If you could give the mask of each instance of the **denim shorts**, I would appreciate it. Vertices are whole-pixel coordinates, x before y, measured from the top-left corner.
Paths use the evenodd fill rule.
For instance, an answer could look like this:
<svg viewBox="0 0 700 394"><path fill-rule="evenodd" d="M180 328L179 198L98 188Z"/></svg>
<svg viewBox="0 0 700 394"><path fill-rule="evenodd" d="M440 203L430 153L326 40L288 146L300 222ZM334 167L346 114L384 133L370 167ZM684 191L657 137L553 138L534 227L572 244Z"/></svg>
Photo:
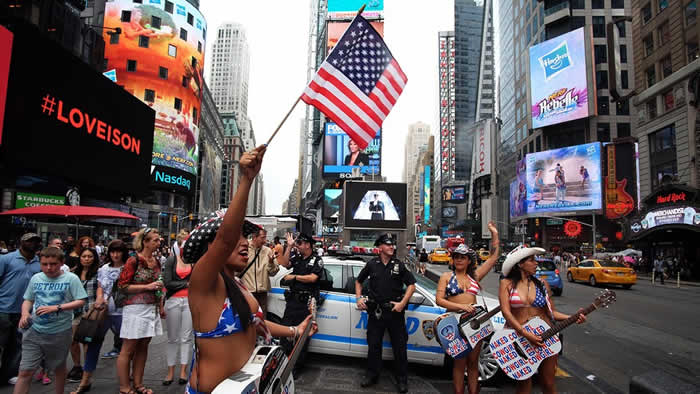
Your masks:
<svg viewBox="0 0 700 394"><path fill-rule="evenodd" d="M73 337L72 328L55 334L42 334L31 328L23 334L22 349L22 356L19 371L36 370L40 365L43 358L45 361L45 366L46 370L53 370L65 364L67 356L69 352Z"/></svg>

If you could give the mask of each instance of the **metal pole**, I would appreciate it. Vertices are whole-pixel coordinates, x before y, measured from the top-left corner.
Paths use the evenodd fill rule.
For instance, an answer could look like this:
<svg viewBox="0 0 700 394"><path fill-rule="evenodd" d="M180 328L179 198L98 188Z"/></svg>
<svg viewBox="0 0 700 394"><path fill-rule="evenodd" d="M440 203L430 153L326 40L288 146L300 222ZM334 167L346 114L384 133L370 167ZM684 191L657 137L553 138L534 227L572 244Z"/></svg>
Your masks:
<svg viewBox="0 0 700 394"><path fill-rule="evenodd" d="M596 216L594 213L592 216L592 230L593 250L593 255L595 255L596 251Z"/></svg>
<svg viewBox="0 0 700 394"><path fill-rule="evenodd" d="M677 288L680 288L680 271L678 271L677 274Z"/></svg>

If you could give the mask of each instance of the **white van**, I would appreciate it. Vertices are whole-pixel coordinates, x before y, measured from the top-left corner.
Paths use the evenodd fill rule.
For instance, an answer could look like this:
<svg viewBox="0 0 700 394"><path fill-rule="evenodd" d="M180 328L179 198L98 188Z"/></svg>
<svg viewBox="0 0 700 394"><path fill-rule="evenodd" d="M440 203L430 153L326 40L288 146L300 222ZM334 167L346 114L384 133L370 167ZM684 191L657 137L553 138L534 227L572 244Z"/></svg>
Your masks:
<svg viewBox="0 0 700 394"><path fill-rule="evenodd" d="M427 253L432 253L433 249L441 247L441 240L440 236L434 235L428 235L421 237L416 240L416 245L418 253L423 249L425 249Z"/></svg>

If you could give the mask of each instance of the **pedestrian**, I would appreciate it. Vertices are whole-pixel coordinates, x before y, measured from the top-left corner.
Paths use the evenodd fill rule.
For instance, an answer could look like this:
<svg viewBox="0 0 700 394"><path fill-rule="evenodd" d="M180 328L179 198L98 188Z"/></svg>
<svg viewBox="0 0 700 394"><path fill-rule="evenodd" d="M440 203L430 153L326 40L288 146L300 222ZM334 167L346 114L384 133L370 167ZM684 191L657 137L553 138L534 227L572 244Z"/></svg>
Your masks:
<svg viewBox="0 0 700 394"><path fill-rule="evenodd" d="M271 249L264 245L267 235L267 231L261 227L254 235L253 233L249 243L249 248L248 255L250 260L244 271L243 276L239 274L245 287L252 292L262 309L264 316L267 316L267 299L268 293L271 287L270 278L278 273L279 267L274 258L274 253Z"/></svg>
<svg viewBox="0 0 700 394"><path fill-rule="evenodd" d="M0 241L0 255L4 255L8 253L9 253L8 247L4 241Z"/></svg>
<svg viewBox="0 0 700 394"><path fill-rule="evenodd" d="M66 380L66 358L72 342L72 334L71 323L74 310L82 309L87 295L77 276L71 272L65 273L60 269L64 260L64 254L59 248L48 247L42 250L40 261L41 271L33 276L29 282L23 297L21 320L18 327L24 330L18 380L14 388L14 394L25 394L29 392L31 378L43 359L47 370L53 370L55 374L55 393L63 394ZM50 288L54 291L45 291Z"/></svg>
<svg viewBox="0 0 700 394"><path fill-rule="evenodd" d="M20 239L20 246L18 250L0 256L0 377L2 382L8 382L12 384L16 381L18 373L22 348L22 341L21 334L18 335L18 326L21 316L21 309L24 293L33 275L41 271L40 267L39 258L36 253L41 248L41 239L36 233L25 233Z"/></svg>
<svg viewBox="0 0 700 394"><path fill-rule="evenodd" d="M664 281L664 266L665 264L663 260L660 256L656 256L658 257L654 260L654 275L657 280L660 280L661 284L665 284Z"/></svg>
<svg viewBox="0 0 700 394"><path fill-rule="evenodd" d="M557 268L561 268L561 256L559 252L557 252L554 256L553 260Z"/></svg>
<svg viewBox="0 0 700 394"><path fill-rule="evenodd" d="M83 316L95 302L97 298L98 286L97 274L99 265L99 256L96 250L92 248L85 248L80 254L80 262L74 271L75 275L79 278L82 285L88 296L85 304L83 308L74 310L73 331L74 335ZM83 369L81 366L81 354L87 351L87 345L78 342L74 340L71 345L70 353L73 363L73 367L66 378L70 382L79 382L83 381ZM80 385L77 391L82 393Z"/></svg>
<svg viewBox="0 0 700 394"><path fill-rule="evenodd" d="M429 260L428 254L425 248L422 248L421 252L419 256L419 271L421 275L425 275L426 267L427 264Z"/></svg>
<svg viewBox="0 0 700 394"><path fill-rule="evenodd" d="M66 259L66 264L73 272L79 266L80 262L80 257L82 250L89 248L94 248L95 244L94 240L88 236L84 236L79 239L77 243L73 244L74 246L73 250L70 251L68 256Z"/></svg>
<svg viewBox="0 0 700 394"><path fill-rule="evenodd" d="M195 337L196 350L186 393L213 392L222 381L235 374L246 364L256 346L256 342L269 343L272 335L279 337L296 337L310 321L310 317L297 327L287 327L265 321L258 303L250 292L243 285L235 274L242 271L247 265L249 246L243 227L252 229L251 233L256 231L254 224L244 221L249 191L262 163L265 147L261 146L251 153L245 152L239 160L241 179L228 209L215 212L193 230L183 247L183 261L194 264L188 291ZM310 332L314 333L316 328L314 323Z"/></svg>
<svg viewBox="0 0 700 394"><path fill-rule="evenodd" d="M541 318L551 326L558 321L569 319L569 315L560 312L555 309L550 297L551 291L546 281L541 281L535 276L538 264L534 256L546 252L541 248L529 248L522 245L510 251L503 264L503 274L505 278L499 282L499 300L502 314L506 321L505 328L513 329L521 336L528 340L534 346L540 347L544 345L542 337L524 329L523 325L534 316ZM542 361L538 369L538 382L543 393L556 393L554 382L558 356L554 355ZM528 379L516 381L516 392L521 393L528 393L532 391L532 380ZM581 324L586 320L585 315L579 310L577 323Z"/></svg>
<svg viewBox="0 0 700 394"><path fill-rule="evenodd" d="M125 264L128 257L128 246L121 240L112 240L107 247L106 264L99 268L98 273L98 302L103 298L108 307L108 312L103 329L105 334L110 329L113 334L113 344L112 349L101 356L105 359L112 359L118 357L122 346L122 341L120 336L123 308L116 305L114 300L113 289L119 278L122 268ZM88 345L88 356L92 349ZM102 297L99 296L102 292Z"/></svg>
<svg viewBox="0 0 700 394"><path fill-rule="evenodd" d="M275 236L274 239L274 247L273 247L275 258L276 259L283 254L284 250L284 246L281 244L279 236Z"/></svg>
<svg viewBox="0 0 700 394"><path fill-rule="evenodd" d="M319 244L318 248L316 250L316 254L320 257L322 257L324 254L324 249L322 244Z"/></svg>
<svg viewBox="0 0 700 394"><path fill-rule="evenodd" d="M165 301L166 323L168 338L166 353L168 369L166 377L162 383L165 387L173 383L176 363L180 365L178 384L183 385L187 383L187 366L190 360L190 353L192 349L193 334L192 329L192 318L189 305L188 292L188 286L193 266L184 262L181 257L179 251L189 234L187 230L181 230L176 237L176 243L172 246L176 251L166 261L164 268L164 285L166 289Z"/></svg>
<svg viewBox="0 0 700 394"><path fill-rule="evenodd" d="M310 298L314 298L318 301L320 293L320 279L324 271L322 258L316 255L313 250L314 241L311 235L300 233L295 241L291 234L287 234L287 243L295 245L298 251L297 255L290 257L290 252L285 252L278 260L279 264L292 270L282 279L289 284L290 289L284 293L286 304L282 324L289 326L301 324L310 313L308 306ZM300 353L297 363L294 367L293 375L298 376L301 371L308 346L308 341ZM290 352L294 343L284 342L288 354Z"/></svg>
<svg viewBox="0 0 700 394"><path fill-rule="evenodd" d="M470 249L464 244L460 244L453 252L453 271L444 273L439 280L436 293L436 301L438 305L452 312L467 312L472 314L475 310L473 306L477 301L476 297L481 289L479 282L487 275L494 266L500 254L500 245L497 229L493 222L489 222L488 227L491 234L492 249L489 257L486 262L477 268L478 257L474 251ZM470 353L461 355L454 359L453 368L453 387L456 394L464 394L464 378L466 369L468 390L470 394L479 392L479 356L481 349L481 341L475 345Z"/></svg>
<svg viewBox="0 0 700 394"><path fill-rule="evenodd" d="M407 392L407 336L404 311L415 289L415 278L402 262L393 257L395 243L390 234L382 234L375 242L375 247L379 247L379 256L373 259L364 266L356 278L355 285L356 300L358 309L368 311L367 337L368 349L368 365L366 374L361 383L361 387L368 387L378 383L382 361L382 340L385 330L389 331L394 356L395 370L394 375L398 389L402 393ZM362 296L363 282L369 278L369 300L365 300Z"/></svg>
<svg viewBox="0 0 700 394"><path fill-rule="evenodd" d="M152 337L162 334L161 318L165 315L164 309L160 308L163 284L160 279L161 269L160 263L155 258L154 253L160 246L161 238L157 230L153 228L146 228L139 231L132 242L137 254L129 258L123 268L118 281L119 292L125 292L127 296L124 305L120 335L122 339L122 349L117 361L117 370L120 387L120 393L128 393L132 391L130 383L130 371L133 375L133 390L140 394L153 394L152 390L145 387L143 383L144 370L148 355L148 347Z"/></svg>

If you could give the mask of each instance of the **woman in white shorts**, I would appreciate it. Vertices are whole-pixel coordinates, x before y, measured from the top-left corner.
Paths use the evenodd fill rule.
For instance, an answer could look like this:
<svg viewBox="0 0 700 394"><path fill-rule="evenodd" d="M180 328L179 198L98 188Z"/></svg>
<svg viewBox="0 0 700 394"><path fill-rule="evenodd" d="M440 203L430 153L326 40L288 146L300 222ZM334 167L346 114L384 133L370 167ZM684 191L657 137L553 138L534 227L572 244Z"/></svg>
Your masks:
<svg viewBox="0 0 700 394"><path fill-rule="evenodd" d="M151 338L162 334L161 317L164 317L164 311L160 307L161 303L163 283L160 278L161 273L160 262L154 257L154 251L159 248L161 239L157 229L147 228L138 232L133 241L133 247L137 251L137 255L130 257L123 268L118 281L118 288L127 294L122 314L122 323L120 335L123 340L122 350L117 360L117 369L120 385L120 393L152 394L153 390L146 388L143 384L143 376L148 353L148 348ZM129 373L131 369L133 376L133 389L129 383Z"/></svg>

